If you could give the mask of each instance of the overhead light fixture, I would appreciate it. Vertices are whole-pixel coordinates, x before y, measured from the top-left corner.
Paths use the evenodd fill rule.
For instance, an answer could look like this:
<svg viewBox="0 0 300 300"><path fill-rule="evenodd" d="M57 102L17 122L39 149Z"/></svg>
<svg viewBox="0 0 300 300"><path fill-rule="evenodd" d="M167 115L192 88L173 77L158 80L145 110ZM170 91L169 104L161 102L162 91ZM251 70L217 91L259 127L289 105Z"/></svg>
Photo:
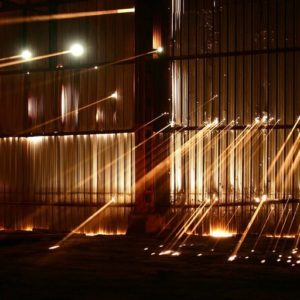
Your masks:
<svg viewBox="0 0 300 300"><path fill-rule="evenodd" d="M32 56L32 52L27 49L25 50L23 50L21 54L21 57L25 60L27 60L31 58Z"/></svg>
<svg viewBox="0 0 300 300"><path fill-rule="evenodd" d="M73 44L70 48L70 50L69 50L71 54L75 57L79 57L80 56L84 53L84 49L82 45L78 43Z"/></svg>

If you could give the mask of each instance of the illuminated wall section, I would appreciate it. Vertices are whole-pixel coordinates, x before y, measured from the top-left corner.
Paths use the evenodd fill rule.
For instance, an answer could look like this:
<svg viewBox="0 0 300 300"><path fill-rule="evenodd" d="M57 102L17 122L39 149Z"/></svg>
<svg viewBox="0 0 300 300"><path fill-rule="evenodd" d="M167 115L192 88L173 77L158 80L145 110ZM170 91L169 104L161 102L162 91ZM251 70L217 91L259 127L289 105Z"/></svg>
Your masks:
<svg viewBox="0 0 300 300"><path fill-rule="evenodd" d="M300 61L299 5L298 1L272 1L190 0L180 1L172 0L171 40L170 57L172 108L172 117L173 133L170 140L171 154L171 201L175 206L186 205L197 206L204 201L217 201L218 207L212 209L211 217L207 217L206 232L216 219L224 225L231 217L236 229L244 227L256 208L258 197L265 195L274 202L267 205L262 215L267 216L273 204L275 204L269 223L283 222L287 215L285 232L292 218L299 215L297 202L300 198L299 129L298 117L300 112ZM203 134L204 128L216 120L220 123L217 127ZM259 126L253 125L257 121Z"/></svg>
<svg viewBox="0 0 300 300"><path fill-rule="evenodd" d="M134 166L135 154L133 150L134 144L134 134L130 133L112 134L77 135L67 136L41 136L25 138L0 138L0 228L19 230L44 229L58 231L67 231L77 226L105 203L109 201L114 197L117 203L108 208L84 227L82 231L89 234L98 233L109 233L120 234L126 232L128 217L134 202L135 171Z"/></svg>
<svg viewBox="0 0 300 300"><path fill-rule="evenodd" d="M26 138L0 138L0 183L1 202L18 203L72 204L76 205L83 204L102 204L109 201L112 197L116 198L118 204L131 204L134 198L134 153L133 149L134 137L132 133L108 134L32 137Z"/></svg>

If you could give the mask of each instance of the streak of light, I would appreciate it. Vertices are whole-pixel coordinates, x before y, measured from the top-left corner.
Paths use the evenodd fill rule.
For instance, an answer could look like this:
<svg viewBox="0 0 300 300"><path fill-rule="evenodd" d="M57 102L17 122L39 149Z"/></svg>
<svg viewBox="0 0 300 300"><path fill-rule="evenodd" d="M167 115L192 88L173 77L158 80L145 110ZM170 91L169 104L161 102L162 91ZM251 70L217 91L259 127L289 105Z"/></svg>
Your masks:
<svg viewBox="0 0 300 300"><path fill-rule="evenodd" d="M288 206L289 199L288 199L284 206L279 218L279 219L274 230L273 237L276 237L278 229L280 225L280 223L284 215L284 213L286 209ZM273 243L273 241L271 240L266 250L267 253Z"/></svg>
<svg viewBox="0 0 300 300"><path fill-rule="evenodd" d="M274 208L272 207L268 214L268 215L265 221L257 238L255 242L253 248L252 246L253 252L254 252L260 239L267 224L269 220L272 213L274 214L275 212Z"/></svg>
<svg viewBox="0 0 300 300"><path fill-rule="evenodd" d="M124 9L105 10L99 11L80 12L66 13L55 14L43 15L39 15L23 17L2 18L0 21L0 25L20 24L21 23L42 22L56 20L61 20L70 19L81 18L99 16L109 15L120 14L134 13L135 12L135 8L126 8Z"/></svg>
<svg viewBox="0 0 300 300"><path fill-rule="evenodd" d="M296 140L293 144L285 158L285 159L278 172L276 172L275 184L278 185L280 181L287 169L287 167L289 171L286 180L285 178L285 183L289 181L290 176L293 174L296 165L297 167L299 160L299 152L296 158L294 158L294 156L296 148L298 148L300 141L300 137L299 133ZM293 165L292 166L292 167L289 166Z"/></svg>
<svg viewBox="0 0 300 300"><path fill-rule="evenodd" d="M293 239L297 236L291 234L287 235L289 234L280 234L282 235L278 234L273 235L269 234L266 234L265 237L268 238L277 239L282 238L289 239Z"/></svg>
<svg viewBox="0 0 300 300"><path fill-rule="evenodd" d="M289 209L284 220L281 230L279 234L279 236L282 236L283 232L284 229L289 216L291 212L291 209ZM273 249L274 252L275 250L275 253L280 239L281 238L277 238L276 241L275 245Z"/></svg>
<svg viewBox="0 0 300 300"><path fill-rule="evenodd" d="M300 236L299 231L300 233L300 223L299 223L297 231L295 237L295 241L293 249L294 247L294 249L298 249L298 247Z"/></svg>
<svg viewBox="0 0 300 300"><path fill-rule="evenodd" d="M111 66L125 62L133 61L134 60L138 58L144 57L158 52L157 51L156 49L140 54L137 54L137 55L126 58L111 62L106 63L96 66L95 66L91 69L100 69L105 68L109 66Z"/></svg>
<svg viewBox="0 0 300 300"><path fill-rule="evenodd" d="M211 210L214 205L215 205L218 200L219 199L214 199L210 205L206 210L201 216L200 218L191 230L191 234L195 233L194 232L198 227L201 223ZM184 241L185 243L189 237L188 235Z"/></svg>
<svg viewBox="0 0 300 300"><path fill-rule="evenodd" d="M67 54L70 53L70 50L66 50L64 51L53 53L48 54L34 57L26 59L14 60L16 61L8 62L0 64L0 68L3 68L15 65L26 63L34 61L42 60L48 58L54 57Z"/></svg>
<svg viewBox="0 0 300 300"><path fill-rule="evenodd" d="M228 259L228 261L232 261L236 258L237 254L245 239L248 233L256 218L262 207L265 202L265 201L262 200L257 207L257 208L247 226L243 233L234 250L231 255Z"/></svg>
<svg viewBox="0 0 300 300"><path fill-rule="evenodd" d="M60 247L59 245L56 245L49 247L49 250L54 250Z"/></svg>
<svg viewBox="0 0 300 300"><path fill-rule="evenodd" d="M298 124L300 120L300 117L298 117L297 120L294 125L286 139L277 153L275 157L269 167L267 171L267 178L270 175L275 165L278 160L278 159L282 153L287 143L291 137Z"/></svg>
<svg viewBox="0 0 300 300"><path fill-rule="evenodd" d="M17 59L23 57L20 55L17 55L8 57L0 58L0 62L3 61L5 61Z"/></svg>
<svg viewBox="0 0 300 300"><path fill-rule="evenodd" d="M63 243L73 235L76 233L78 233L79 230L92 220L104 210L109 206L114 203L115 203L115 199L113 197L112 199L99 209L94 213L78 226L68 234L60 241L55 245L49 248L51 251L51 248L54 249L58 248ZM55 247L57 248L52 248Z"/></svg>
<svg viewBox="0 0 300 300"><path fill-rule="evenodd" d="M287 231L287 234L290 235L291 230L294 223L295 219L296 218L300 203L298 203L295 210L291 221L289 227ZM281 252L284 252L286 246L287 240L285 240L283 244L283 246ZM296 254L297 252L298 251L294 249L292 250L293 254Z"/></svg>
<svg viewBox="0 0 300 300"><path fill-rule="evenodd" d="M117 229L118 230L103 230L87 231L83 230L76 233L83 234L86 236L91 237L101 235L119 235L125 235L126 233L126 231L125 230L121 230Z"/></svg>
<svg viewBox="0 0 300 300"><path fill-rule="evenodd" d="M129 154L134 152L139 147L146 143L149 140L153 138L161 132L162 132L170 126L169 124L168 124L157 132L156 132L148 138L130 150L124 153L114 160L110 162L104 166L100 168L99 168L93 173L89 176L86 177L82 180L78 182L76 182L78 183L66 192L71 192L72 190L82 186L87 182L94 176L95 176L100 172L108 170L110 167L121 159L125 157ZM111 97L110 95L109 99ZM138 161L135 162L138 163ZM78 111L81 109L77 110Z"/></svg>

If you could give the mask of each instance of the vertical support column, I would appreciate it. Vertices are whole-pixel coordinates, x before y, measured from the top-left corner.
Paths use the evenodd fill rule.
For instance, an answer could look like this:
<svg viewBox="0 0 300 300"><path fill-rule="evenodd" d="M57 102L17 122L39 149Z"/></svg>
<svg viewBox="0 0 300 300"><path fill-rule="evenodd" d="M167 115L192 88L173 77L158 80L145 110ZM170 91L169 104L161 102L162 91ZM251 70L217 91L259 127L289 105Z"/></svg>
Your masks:
<svg viewBox="0 0 300 300"><path fill-rule="evenodd" d="M169 144L166 134L159 134L152 138L153 134L167 125L169 118L167 114L147 126L143 125L169 111L168 90L168 64L164 54L161 55L153 54L144 57L136 62L135 85L135 103L136 117L135 122L136 130L135 141L136 145L140 145L136 150L136 208L135 212L138 214L147 214L156 212L158 205L169 203L170 188L169 187L169 168L164 167L163 171L159 171L162 164L168 165ZM135 11L135 26L136 30L135 39L136 55L148 52L158 47L162 47L166 49L168 45L168 0L154 0L150 1L136 0Z"/></svg>

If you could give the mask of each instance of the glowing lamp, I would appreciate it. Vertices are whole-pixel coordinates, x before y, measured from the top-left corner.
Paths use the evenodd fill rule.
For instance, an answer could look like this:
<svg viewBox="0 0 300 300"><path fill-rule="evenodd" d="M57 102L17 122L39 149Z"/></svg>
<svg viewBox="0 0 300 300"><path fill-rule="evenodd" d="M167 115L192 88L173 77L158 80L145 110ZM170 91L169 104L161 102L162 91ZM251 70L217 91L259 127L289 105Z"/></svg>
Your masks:
<svg viewBox="0 0 300 300"><path fill-rule="evenodd" d="M157 53L163 53L164 52L164 48L162 47L160 47L156 49Z"/></svg>
<svg viewBox="0 0 300 300"><path fill-rule="evenodd" d="M73 44L70 48L70 50L69 50L71 54L75 57L79 57L80 56L84 53L84 49L82 45L77 43L75 44Z"/></svg>
<svg viewBox="0 0 300 300"><path fill-rule="evenodd" d="M21 54L21 57L25 60L27 60L31 58L32 56L32 55L31 51L30 51L26 49L27 50L23 50Z"/></svg>

